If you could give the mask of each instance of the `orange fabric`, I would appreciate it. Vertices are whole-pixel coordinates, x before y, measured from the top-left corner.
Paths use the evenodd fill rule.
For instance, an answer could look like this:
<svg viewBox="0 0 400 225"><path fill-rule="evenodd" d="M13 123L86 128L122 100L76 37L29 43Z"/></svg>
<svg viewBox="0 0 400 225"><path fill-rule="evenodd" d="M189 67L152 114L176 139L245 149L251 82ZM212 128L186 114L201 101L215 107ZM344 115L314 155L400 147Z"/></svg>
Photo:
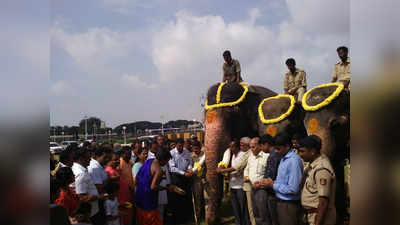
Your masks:
<svg viewBox="0 0 400 225"><path fill-rule="evenodd" d="M126 202L133 202L132 195L128 185L122 177L121 175L121 171L119 168L115 169L111 167L107 166L105 169L108 175L116 175L120 176L120 180L116 182L120 185L120 190L118 198L120 205L122 205ZM133 215L132 209L128 208L122 208L120 209L121 219L121 224L123 225L127 225L132 223Z"/></svg>
<svg viewBox="0 0 400 225"><path fill-rule="evenodd" d="M120 158L120 163L118 171L120 174L120 187L127 187L129 188L120 189L120 201L124 202L128 201L133 203L134 201L134 194L132 190L133 190L134 186L133 182L132 169L133 164L132 161L127 162ZM133 213L132 209L121 209L119 213L123 214L122 219L123 224L130 224L133 218Z"/></svg>
<svg viewBox="0 0 400 225"><path fill-rule="evenodd" d="M127 162L120 158L120 163L121 177L128 185L131 190L133 190L134 185L133 182L132 169L133 165L132 161Z"/></svg>
<svg viewBox="0 0 400 225"><path fill-rule="evenodd" d="M124 181L120 175L120 173L119 169L115 169L111 167L107 166L105 169L105 170L109 176L112 175L116 175L120 176L120 180L117 181L117 182L120 186L120 190L118 198L120 204L124 204L126 202L131 202L132 198L131 197L131 192L129 189L128 184Z"/></svg>
<svg viewBox="0 0 400 225"><path fill-rule="evenodd" d="M153 211L148 211L137 208L137 219L139 224L142 225L163 225L163 221L161 219L160 214L158 209Z"/></svg>
<svg viewBox="0 0 400 225"><path fill-rule="evenodd" d="M74 191L73 191L71 187L68 187L68 191L61 189L59 196L55 201L56 204L61 206L65 208L69 217L75 211L78 206L78 198Z"/></svg>

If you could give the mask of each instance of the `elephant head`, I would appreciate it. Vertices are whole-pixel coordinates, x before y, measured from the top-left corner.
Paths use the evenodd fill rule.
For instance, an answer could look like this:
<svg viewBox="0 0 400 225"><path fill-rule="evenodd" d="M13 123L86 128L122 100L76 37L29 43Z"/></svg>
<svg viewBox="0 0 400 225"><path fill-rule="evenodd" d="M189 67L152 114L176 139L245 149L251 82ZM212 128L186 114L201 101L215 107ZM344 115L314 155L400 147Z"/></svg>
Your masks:
<svg viewBox="0 0 400 225"><path fill-rule="evenodd" d="M350 123L349 119L350 111L350 96L349 92L343 89L343 85L338 83L319 85L305 93L302 103L303 107L307 112L303 121L309 135L314 134L320 137L322 141L321 153L323 153L330 158L336 177L336 196L335 203L337 214L337 224L343 224L343 218L345 217L346 213L347 204L345 200L346 192L344 188L344 159L349 158L350 148L349 150L350 128Z"/></svg>
<svg viewBox="0 0 400 225"><path fill-rule="evenodd" d="M209 197L208 207L206 213L206 222L209 224L215 224L220 186L219 178L216 171L218 162L221 160L223 153L227 148L231 139L238 139L245 136L253 137L258 135L258 105L262 99L276 95L273 91L259 86L248 86L243 84L231 83L219 83L210 87L207 94L207 98L205 114L205 132L206 164L207 170L206 179L208 183L206 190Z"/></svg>
<svg viewBox="0 0 400 225"><path fill-rule="evenodd" d="M348 145L349 135L349 127L350 123L349 119L350 103L350 96L348 91L344 91L341 84L335 83L318 86L308 91L304 96L302 104L304 109L307 111L304 119L304 124L309 135L314 134L318 136L322 139L322 145L321 152L325 154L332 159L344 158L344 151Z"/></svg>
<svg viewBox="0 0 400 225"><path fill-rule="evenodd" d="M306 131L303 122L304 117L305 113L301 105L295 103L295 100L293 96L282 94L276 96L264 99L260 104L258 109L259 113L259 135L266 133L273 137L277 134L282 132L286 132L290 135L298 134L305 135Z"/></svg>

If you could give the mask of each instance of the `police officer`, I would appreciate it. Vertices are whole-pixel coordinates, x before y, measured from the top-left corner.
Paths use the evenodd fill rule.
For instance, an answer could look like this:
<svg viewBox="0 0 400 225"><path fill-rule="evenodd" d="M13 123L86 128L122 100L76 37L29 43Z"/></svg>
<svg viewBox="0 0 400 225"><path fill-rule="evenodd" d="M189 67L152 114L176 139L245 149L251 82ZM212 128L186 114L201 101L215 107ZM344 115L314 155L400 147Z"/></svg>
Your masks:
<svg viewBox="0 0 400 225"><path fill-rule="evenodd" d="M332 225L336 224L336 212L334 199L335 199L336 180L334 172L329 159L324 155L320 153L321 145L321 140L318 136L312 135L305 138L300 141L299 156L305 161L310 163L308 167L304 170L302 194L301 195L301 203L307 214L307 220L310 225Z"/></svg>

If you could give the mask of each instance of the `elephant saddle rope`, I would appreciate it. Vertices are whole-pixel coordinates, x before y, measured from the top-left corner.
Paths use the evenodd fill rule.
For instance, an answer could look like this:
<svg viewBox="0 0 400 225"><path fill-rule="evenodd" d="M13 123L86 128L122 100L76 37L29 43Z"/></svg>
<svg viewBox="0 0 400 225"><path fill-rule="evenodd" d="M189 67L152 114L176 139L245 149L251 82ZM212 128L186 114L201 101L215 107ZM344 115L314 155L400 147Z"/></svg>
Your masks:
<svg viewBox="0 0 400 225"><path fill-rule="evenodd" d="M289 116L292 112L295 106L295 100L293 96L292 95L284 94L279 94L279 95L263 99L259 105L258 109L259 117L262 123L267 124L277 123L283 120Z"/></svg>
<svg viewBox="0 0 400 225"><path fill-rule="evenodd" d="M302 105L305 111L315 111L324 107L330 104L334 99L338 97L341 92L343 91L344 87L342 83L326 83L328 84L323 84L315 87L308 91L303 95L302 101Z"/></svg>
<svg viewBox="0 0 400 225"><path fill-rule="evenodd" d="M216 103L211 105L208 105L208 101L206 99L205 105L205 109L208 110L209 110L222 107L231 107L240 104L245 98L248 92L248 86L246 83L242 82L241 81L240 85L243 89L243 91L241 95L237 100L230 102L222 102L221 98L221 94L223 90L223 87L228 83L224 82L221 82L218 87L216 97Z"/></svg>

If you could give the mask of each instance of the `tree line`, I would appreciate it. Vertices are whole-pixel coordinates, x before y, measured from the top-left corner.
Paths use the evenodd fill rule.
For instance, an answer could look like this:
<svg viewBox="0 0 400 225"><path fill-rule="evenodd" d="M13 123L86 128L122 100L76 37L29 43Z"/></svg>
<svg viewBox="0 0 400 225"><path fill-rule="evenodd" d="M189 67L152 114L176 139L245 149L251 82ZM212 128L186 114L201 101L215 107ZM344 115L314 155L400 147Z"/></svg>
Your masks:
<svg viewBox="0 0 400 225"><path fill-rule="evenodd" d="M87 134L93 134L95 130L95 134L106 134L111 129L113 133L122 134L123 132L123 126L127 127L126 128L126 133L142 133L148 129L162 129L162 123L158 122L143 121L139 121L128 123L121 124L112 129L108 127L104 128L100 128L101 124L101 119L96 117L88 117L87 120ZM62 134L63 131L65 135L76 135L85 133L85 119L83 119L79 122L79 126L50 126L49 134L52 136L55 135L57 136ZM197 122L186 120L176 120L174 121L169 121L163 125L164 128L186 128L190 125Z"/></svg>

